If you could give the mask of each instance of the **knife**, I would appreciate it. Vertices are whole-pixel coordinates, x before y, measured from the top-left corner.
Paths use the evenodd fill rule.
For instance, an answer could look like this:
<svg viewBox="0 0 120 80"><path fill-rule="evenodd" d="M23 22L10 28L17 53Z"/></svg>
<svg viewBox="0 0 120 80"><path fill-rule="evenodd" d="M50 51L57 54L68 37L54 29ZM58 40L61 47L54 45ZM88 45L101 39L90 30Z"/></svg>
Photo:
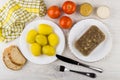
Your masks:
<svg viewBox="0 0 120 80"><path fill-rule="evenodd" d="M56 56L58 59L68 63L76 65L85 67L93 70L101 73L103 72L103 69L92 66L79 62L69 58L56 54Z"/></svg>

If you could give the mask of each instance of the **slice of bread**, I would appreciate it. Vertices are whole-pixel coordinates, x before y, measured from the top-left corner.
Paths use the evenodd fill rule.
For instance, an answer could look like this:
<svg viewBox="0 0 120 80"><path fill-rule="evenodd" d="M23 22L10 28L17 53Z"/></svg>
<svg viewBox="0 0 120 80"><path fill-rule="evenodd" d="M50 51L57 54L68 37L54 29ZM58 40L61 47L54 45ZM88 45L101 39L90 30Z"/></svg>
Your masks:
<svg viewBox="0 0 120 80"><path fill-rule="evenodd" d="M9 57L11 61L15 64L20 65L24 65L25 64L27 60L26 59L22 54L20 50L19 50L17 46L13 45L9 47Z"/></svg>
<svg viewBox="0 0 120 80"><path fill-rule="evenodd" d="M6 48L3 53L3 61L5 64L7 68L14 70L18 70L22 68L22 64L21 66L19 65L17 65L13 63L12 63L9 57L9 48Z"/></svg>

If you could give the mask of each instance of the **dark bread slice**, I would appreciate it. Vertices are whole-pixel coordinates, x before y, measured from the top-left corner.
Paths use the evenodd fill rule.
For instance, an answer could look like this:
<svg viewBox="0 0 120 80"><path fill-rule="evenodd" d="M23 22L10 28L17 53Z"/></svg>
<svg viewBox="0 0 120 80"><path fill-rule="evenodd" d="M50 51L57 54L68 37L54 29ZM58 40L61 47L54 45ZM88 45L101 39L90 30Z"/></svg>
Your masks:
<svg viewBox="0 0 120 80"><path fill-rule="evenodd" d="M103 32L96 26L94 26L94 25L90 27L79 39L75 42L75 46L84 56L88 56L101 42L105 40L105 36Z"/></svg>
<svg viewBox="0 0 120 80"><path fill-rule="evenodd" d="M17 46L13 45L9 47L9 57L12 62L18 65L24 65L25 64L27 60L26 59L22 54L20 50L19 50Z"/></svg>
<svg viewBox="0 0 120 80"><path fill-rule="evenodd" d="M21 66L16 64L12 63L9 57L9 48L6 48L3 53L3 61L7 68L14 70L20 70L22 68L22 64Z"/></svg>

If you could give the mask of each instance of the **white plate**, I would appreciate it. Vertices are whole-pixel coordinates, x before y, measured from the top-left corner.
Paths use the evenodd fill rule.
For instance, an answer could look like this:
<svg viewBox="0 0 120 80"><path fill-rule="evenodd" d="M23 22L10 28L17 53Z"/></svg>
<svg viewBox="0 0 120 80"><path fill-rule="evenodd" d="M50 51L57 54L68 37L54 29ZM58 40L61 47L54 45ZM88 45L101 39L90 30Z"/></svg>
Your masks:
<svg viewBox="0 0 120 80"><path fill-rule="evenodd" d="M61 55L64 49L65 45L65 38L63 33L61 29L54 23L50 21L46 20L39 20L32 22L26 26L26 27L22 33L20 39L19 43L20 41L20 48L24 56L30 61L37 64L48 64L54 62L57 58L54 56L51 57L44 55L37 57L33 56L29 48L29 44L27 43L26 42L26 35L28 32L29 31L32 29L36 29L37 30L39 24L46 24L51 25L51 26L56 34L59 36L59 43L57 47L56 48L56 54L60 54Z"/></svg>
<svg viewBox="0 0 120 80"><path fill-rule="evenodd" d="M97 20L91 19L88 19L80 21L74 25L69 34L68 41L69 47L71 51L75 56L81 60L88 62L92 62L97 61L103 58L110 52L112 45L112 39L109 31L107 27L108 26L106 26L101 22ZM90 29L91 25L95 25L104 33L106 38L105 39L104 41L93 50L89 56L84 56L76 49L74 44L76 40L82 36L88 29L89 27Z"/></svg>

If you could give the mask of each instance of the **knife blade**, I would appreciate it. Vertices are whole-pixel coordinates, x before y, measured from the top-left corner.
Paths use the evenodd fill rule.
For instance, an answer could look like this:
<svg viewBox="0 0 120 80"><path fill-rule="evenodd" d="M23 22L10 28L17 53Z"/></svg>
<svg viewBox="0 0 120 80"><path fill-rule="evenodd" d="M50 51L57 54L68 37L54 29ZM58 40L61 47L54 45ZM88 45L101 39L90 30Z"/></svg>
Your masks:
<svg viewBox="0 0 120 80"><path fill-rule="evenodd" d="M68 63L76 65L85 67L93 70L101 73L103 72L103 69L92 66L82 63L77 61L63 56L56 54L56 56L58 59Z"/></svg>

